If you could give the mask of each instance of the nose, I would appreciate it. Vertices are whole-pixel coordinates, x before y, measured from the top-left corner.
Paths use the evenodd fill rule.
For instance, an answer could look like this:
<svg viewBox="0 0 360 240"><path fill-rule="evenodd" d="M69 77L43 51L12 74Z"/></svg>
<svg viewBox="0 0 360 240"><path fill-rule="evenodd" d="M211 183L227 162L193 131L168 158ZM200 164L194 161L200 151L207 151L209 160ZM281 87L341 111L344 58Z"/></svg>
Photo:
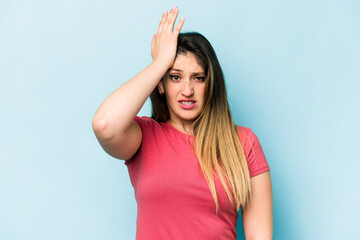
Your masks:
<svg viewBox="0 0 360 240"><path fill-rule="evenodd" d="M186 81L185 80L182 88L182 95L188 97L192 95L193 95L194 92L193 83L189 80Z"/></svg>

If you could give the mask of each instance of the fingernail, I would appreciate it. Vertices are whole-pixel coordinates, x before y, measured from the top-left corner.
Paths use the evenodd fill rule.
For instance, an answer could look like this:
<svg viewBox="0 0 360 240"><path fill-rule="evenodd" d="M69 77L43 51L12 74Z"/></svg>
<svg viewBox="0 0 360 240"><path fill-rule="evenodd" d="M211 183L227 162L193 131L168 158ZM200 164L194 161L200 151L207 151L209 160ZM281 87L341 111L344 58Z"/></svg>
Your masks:
<svg viewBox="0 0 360 240"><path fill-rule="evenodd" d="M175 4L172 9L176 9L177 7Z"/></svg>

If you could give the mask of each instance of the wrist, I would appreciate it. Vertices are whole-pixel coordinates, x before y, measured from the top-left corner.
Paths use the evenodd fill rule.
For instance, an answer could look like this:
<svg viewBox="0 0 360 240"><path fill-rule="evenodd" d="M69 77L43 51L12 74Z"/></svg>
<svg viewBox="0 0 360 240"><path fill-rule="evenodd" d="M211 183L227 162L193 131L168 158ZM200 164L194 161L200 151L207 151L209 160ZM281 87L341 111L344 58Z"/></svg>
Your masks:
<svg viewBox="0 0 360 240"><path fill-rule="evenodd" d="M165 74L171 66L169 66L170 64L163 62L159 60L152 60L154 61L150 64L155 68L158 69L164 73Z"/></svg>

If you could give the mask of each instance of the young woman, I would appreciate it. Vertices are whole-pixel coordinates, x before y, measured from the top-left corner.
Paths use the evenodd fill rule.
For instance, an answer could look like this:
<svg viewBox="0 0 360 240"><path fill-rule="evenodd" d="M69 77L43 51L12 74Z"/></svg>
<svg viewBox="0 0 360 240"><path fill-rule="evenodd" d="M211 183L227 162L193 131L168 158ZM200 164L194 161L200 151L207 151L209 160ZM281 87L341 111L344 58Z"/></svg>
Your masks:
<svg viewBox="0 0 360 240"><path fill-rule="evenodd" d="M163 14L158 30L151 43L151 53L154 61L138 74L112 93L100 106L93 119L93 128L98 141L106 152L116 158L125 160L134 189L138 208L136 239L236 239L236 225L238 212L241 208L246 239L272 239L273 226L272 213L272 194L269 168L257 137L249 128L238 127L234 124L228 104L223 74L214 51L209 42L199 33L179 33L184 23L183 17L174 29L178 11L177 7L173 7L171 11ZM150 95L152 103L152 118L135 116Z"/></svg>

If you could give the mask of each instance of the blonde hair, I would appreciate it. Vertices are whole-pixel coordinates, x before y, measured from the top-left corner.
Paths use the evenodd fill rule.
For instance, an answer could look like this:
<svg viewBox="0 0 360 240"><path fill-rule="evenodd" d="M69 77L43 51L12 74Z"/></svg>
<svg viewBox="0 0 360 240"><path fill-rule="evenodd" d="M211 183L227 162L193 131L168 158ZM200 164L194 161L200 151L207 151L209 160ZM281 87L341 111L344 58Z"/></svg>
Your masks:
<svg viewBox="0 0 360 240"><path fill-rule="evenodd" d="M250 175L246 159L235 124L233 120L227 98L225 83L222 71L214 50L211 45L205 37L198 33L181 33L178 39L177 54L184 54L193 53L204 70L206 75L206 84L205 105L203 110L199 117L193 122L193 129L195 137L195 146L193 146L201 168L215 202L217 214L219 209L219 202L215 185L214 176L216 174L222 184L229 199L230 203L234 210L239 211L240 207L246 205L249 199L251 190L250 183ZM152 103L152 118L159 122L166 122L170 117L165 95L160 95L156 88L150 96Z"/></svg>

